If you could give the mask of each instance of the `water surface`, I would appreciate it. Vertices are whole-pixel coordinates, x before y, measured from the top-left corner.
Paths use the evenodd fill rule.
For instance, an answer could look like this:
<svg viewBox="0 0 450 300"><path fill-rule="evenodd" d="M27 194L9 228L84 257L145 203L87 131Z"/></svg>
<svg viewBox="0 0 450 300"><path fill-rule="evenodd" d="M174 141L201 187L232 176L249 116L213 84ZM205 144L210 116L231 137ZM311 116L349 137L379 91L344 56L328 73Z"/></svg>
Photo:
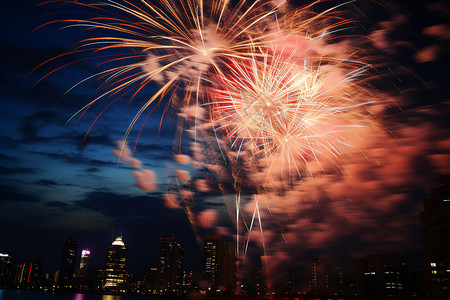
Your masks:
<svg viewBox="0 0 450 300"><path fill-rule="evenodd" d="M73 294L57 293L37 291L11 290L4 289L0 289L0 300L135 300L154 299L156 298L127 296L111 295L84 294ZM159 300L163 300L160 297Z"/></svg>

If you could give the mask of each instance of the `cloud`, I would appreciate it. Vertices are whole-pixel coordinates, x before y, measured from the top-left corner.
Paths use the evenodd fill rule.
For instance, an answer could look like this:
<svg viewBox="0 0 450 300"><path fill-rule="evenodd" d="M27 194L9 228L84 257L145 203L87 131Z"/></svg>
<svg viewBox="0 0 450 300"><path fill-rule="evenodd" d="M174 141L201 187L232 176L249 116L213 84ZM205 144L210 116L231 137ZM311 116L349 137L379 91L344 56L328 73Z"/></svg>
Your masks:
<svg viewBox="0 0 450 300"><path fill-rule="evenodd" d="M100 212L106 216L111 217L116 217L120 216L128 218L149 218L158 216L158 219L163 218L166 211L162 204L162 196L158 194L152 194L144 196L132 196L106 192L97 191L88 193L87 192L85 199L73 202L76 206Z"/></svg>
<svg viewBox="0 0 450 300"><path fill-rule="evenodd" d="M60 144L69 144L77 146L81 149L98 145L110 147L115 144L108 134L104 134L74 135L70 133L60 133L66 120L56 110L43 110L34 112L27 116L22 118L21 123L17 130L21 133L20 142L30 144L52 144L56 141Z"/></svg>
<svg viewBox="0 0 450 300"><path fill-rule="evenodd" d="M17 191L15 187L3 185L0 185L0 192L2 196L0 199L1 202L30 202L28 203L41 202L42 200L43 199L39 196L34 194L29 194L21 191Z"/></svg>
<svg viewBox="0 0 450 300"><path fill-rule="evenodd" d="M62 142L66 141L78 146L82 149L86 148L88 146L90 147L94 145L98 145L108 147L112 147L114 144L113 139L107 134L95 134L89 133L91 134L85 135L63 136L56 137L55 139Z"/></svg>
<svg viewBox="0 0 450 300"><path fill-rule="evenodd" d="M90 91L85 94L75 93L64 95L65 91L71 86L68 82L68 76L65 69L56 76L50 76L43 81L36 85L34 85L49 72L65 64L75 61L76 57L63 57L58 63L50 64L45 68L30 72L37 66L48 59L59 55L66 52L66 49L53 47L43 48L35 48L23 45L19 46L0 41L0 46L7 55L0 58L3 67L0 71L0 75L2 82L0 89L3 99L13 100L13 105L23 105L38 106L45 109L68 111L72 112L82 106L90 96ZM69 74L80 74L86 71L86 66L83 64L79 64L69 67Z"/></svg>
<svg viewBox="0 0 450 300"><path fill-rule="evenodd" d="M4 154L0 153L0 160L7 160L9 161L13 159L12 157Z"/></svg>
<svg viewBox="0 0 450 300"><path fill-rule="evenodd" d="M73 186L77 187L80 185L65 183L60 183L52 180L46 179L41 179L33 183L39 186L51 187L58 186Z"/></svg>
<svg viewBox="0 0 450 300"><path fill-rule="evenodd" d="M57 122L59 116L53 111L38 111L24 118L21 125L18 129L22 134L21 138L23 142L28 143L42 142L46 142L50 141L50 138L39 135L39 131L41 131L43 127L50 125L49 124Z"/></svg>
<svg viewBox="0 0 450 300"><path fill-rule="evenodd" d="M34 174L38 171L34 168L20 167L6 167L0 166L0 174L3 174L9 176L15 174Z"/></svg>
<svg viewBox="0 0 450 300"><path fill-rule="evenodd" d="M60 201L53 201L45 203L45 206L52 207L68 207L69 205L68 203Z"/></svg>
<svg viewBox="0 0 450 300"><path fill-rule="evenodd" d="M38 185L45 186L56 186L60 184L56 182L51 180L45 179L41 179L41 180L34 182Z"/></svg>
<svg viewBox="0 0 450 300"><path fill-rule="evenodd" d="M141 141L138 145L137 150L141 156L144 155L144 156L148 154L151 157L155 157L156 160L160 157L164 157L166 160L171 158L172 151L173 149L171 145L172 144L167 144L166 142L162 142L158 144L152 143L146 143L145 141Z"/></svg>
<svg viewBox="0 0 450 300"><path fill-rule="evenodd" d="M57 153L37 151L32 151L31 153L40 155L52 158L53 159L60 160L70 164L81 165L87 165L95 167L102 167L115 165L113 161L107 161L96 159L92 159L86 156L79 154L61 153Z"/></svg>

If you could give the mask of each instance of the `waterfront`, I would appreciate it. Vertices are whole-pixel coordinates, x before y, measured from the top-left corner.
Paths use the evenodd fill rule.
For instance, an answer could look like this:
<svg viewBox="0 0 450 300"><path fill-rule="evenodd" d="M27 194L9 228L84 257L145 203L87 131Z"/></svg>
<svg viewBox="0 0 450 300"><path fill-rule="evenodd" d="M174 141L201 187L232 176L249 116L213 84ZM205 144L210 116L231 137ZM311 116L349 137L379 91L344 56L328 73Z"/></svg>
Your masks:
<svg viewBox="0 0 450 300"><path fill-rule="evenodd" d="M79 293L75 294L55 293L51 292L33 291L18 290L0 289L0 300L126 300L149 299L158 299L162 300L162 298L137 297L131 296L112 295L90 294L81 294Z"/></svg>

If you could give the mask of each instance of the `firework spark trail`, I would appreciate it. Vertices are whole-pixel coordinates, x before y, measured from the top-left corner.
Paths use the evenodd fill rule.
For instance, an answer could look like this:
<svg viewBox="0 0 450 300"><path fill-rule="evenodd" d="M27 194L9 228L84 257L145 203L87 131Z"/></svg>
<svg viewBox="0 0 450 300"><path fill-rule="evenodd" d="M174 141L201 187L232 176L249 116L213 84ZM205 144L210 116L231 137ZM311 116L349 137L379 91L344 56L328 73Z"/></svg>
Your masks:
<svg viewBox="0 0 450 300"><path fill-rule="evenodd" d="M131 54L120 53L103 63L122 63L121 65L102 71L83 80L71 88L96 77L103 81L98 90L103 90L100 95L78 111L74 116L88 109L100 99L135 89L137 93L152 82L165 83L146 103L135 116L125 134L125 141L137 120L148 107L154 104L158 97L162 100L165 94L182 81L186 86L186 90L195 89L197 99L203 88L201 79L215 73L222 74L222 63L230 58L247 58L249 45L262 43L264 36L259 29L268 18L275 14L277 7L272 6L270 1L257 1L248 3L244 0L239 1L233 10L229 10L230 1L213 1L210 7L194 0L183 0L172 2L162 0L155 3L147 0L141 0L139 4L133 4L127 1L108 1L90 4L77 1L54 0L42 3L57 3L63 5L74 5L99 15L93 18L56 20L42 25L44 26L55 23L69 23L65 28L76 27L110 31L110 36L101 35L80 41L75 49L67 55L83 52L90 52L121 51L125 49L134 49ZM190 99L185 97L185 104L190 105ZM128 63L130 59L138 62Z"/></svg>

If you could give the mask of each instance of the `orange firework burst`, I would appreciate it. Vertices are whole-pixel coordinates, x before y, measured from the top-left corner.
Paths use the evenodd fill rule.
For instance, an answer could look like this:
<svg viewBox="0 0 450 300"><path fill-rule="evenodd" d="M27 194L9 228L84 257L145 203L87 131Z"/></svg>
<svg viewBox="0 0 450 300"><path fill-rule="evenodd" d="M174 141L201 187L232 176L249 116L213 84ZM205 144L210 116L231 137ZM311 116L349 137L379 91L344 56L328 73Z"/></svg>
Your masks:
<svg viewBox="0 0 450 300"><path fill-rule="evenodd" d="M229 74L220 76L218 85L212 90L213 99L210 104L213 117L217 128L225 130L228 138L232 140L234 146L240 148L246 141L250 141L250 147L254 155L261 158L274 156L281 159L288 168L300 169L299 163L307 163L313 160L320 164L320 157L337 157L343 154L342 146L349 146L347 141L350 133L356 128L370 125L370 116L367 112L367 106L372 103L366 97L354 97L361 95L361 87L350 82L360 73L365 71L369 66L363 65L343 75L338 82L331 84L327 81L332 77L326 65L315 67L309 60L304 60L302 65L297 64L294 58L295 53L290 53L288 57L281 51L272 51L271 53L265 52L263 60L254 58L251 62L232 60Z"/></svg>

